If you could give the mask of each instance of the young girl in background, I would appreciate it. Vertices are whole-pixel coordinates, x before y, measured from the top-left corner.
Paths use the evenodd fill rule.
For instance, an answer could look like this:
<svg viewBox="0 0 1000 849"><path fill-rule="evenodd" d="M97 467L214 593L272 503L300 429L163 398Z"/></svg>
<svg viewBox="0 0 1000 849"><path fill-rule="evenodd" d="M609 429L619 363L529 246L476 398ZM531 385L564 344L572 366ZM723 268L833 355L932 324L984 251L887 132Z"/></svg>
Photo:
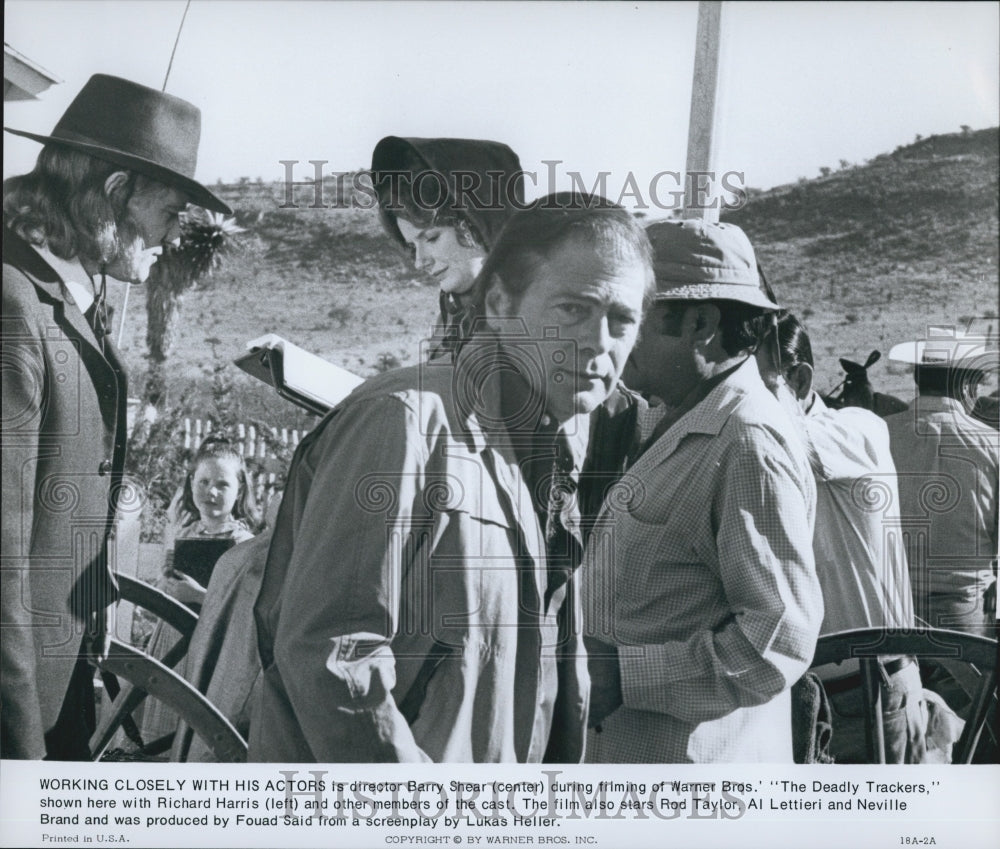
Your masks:
<svg viewBox="0 0 1000 849"><path fill-rule="evenodd" d="M258 648L257 631L253 610L261 588L268 553L281 499L281 492L271 494L267 507L264 526L257 536L226 551L217 562L210 579L201 612L186 655L186 677L232 724L245 739L249 739L253 705L263 674ZM181 718L170 754L170 761L212 762L217 760L210 742L196 736L190 726Z"/></svg>
<svg viewBox="0 0 1000 849"><path fill-rule="evenodd" d="M249 485L245 463L235 444L225 436L212 434L206 437L198 448L179 499L175 498L168 512L168 525L164 535L166 554L162 575L157 584L158 588L197 611L205 597L206 588L192 578L173 569L174 541L180 539L230 539L238 543L252 538L260 518L253 492ZM158 701L150 699L145 702L140 730L143 741L148 744L176 730L179 718L176 713ZM156 659L162 659L180 639L180 634L169 625L159 621L150 636L147 652ZM180 675L185 676L186 657L173 668Z"/></svg>

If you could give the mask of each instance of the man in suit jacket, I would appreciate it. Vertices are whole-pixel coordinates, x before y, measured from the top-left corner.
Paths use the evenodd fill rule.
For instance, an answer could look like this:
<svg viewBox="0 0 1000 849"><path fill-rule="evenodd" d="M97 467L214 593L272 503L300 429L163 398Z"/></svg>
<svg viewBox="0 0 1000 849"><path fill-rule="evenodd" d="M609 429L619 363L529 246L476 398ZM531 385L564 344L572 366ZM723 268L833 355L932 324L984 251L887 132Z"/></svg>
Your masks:
<svg viewBox="0 0 1000 849"><path fill-rule="evenodd" d="M0 671L0 755L4 758L75 760L89 757L88 740L94 726L93 672L88 661L105 651L105 611L117 593L106 550L121 490L126 444L126 377L109 331L104 300L106 275L133 283L144 282L166 243L179 235L177 214L191 201L224 212L229 208L193 180L201 113L188 102L119 78L95 74L82 89L49 136L9 130L44 143L34 170L4 182L2 357L2 667Z"/></svg>

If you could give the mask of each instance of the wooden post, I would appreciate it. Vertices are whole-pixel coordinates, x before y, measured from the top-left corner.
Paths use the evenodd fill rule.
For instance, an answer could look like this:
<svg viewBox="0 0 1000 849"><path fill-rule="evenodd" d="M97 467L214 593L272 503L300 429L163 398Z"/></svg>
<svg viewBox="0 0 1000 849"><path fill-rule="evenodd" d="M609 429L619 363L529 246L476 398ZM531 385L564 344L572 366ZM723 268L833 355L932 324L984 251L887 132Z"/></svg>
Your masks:
<svg viewBox="0 0 1000 849"><path fill-rule="evenodd" d="M700 177L693 172L714 172L714 136L718 87L722 3L718 0L701 0L698 5L698 19L686 165L684 218L718 222L719 214L716 180ZM707 208L714 199L716 208Z"/></svg>

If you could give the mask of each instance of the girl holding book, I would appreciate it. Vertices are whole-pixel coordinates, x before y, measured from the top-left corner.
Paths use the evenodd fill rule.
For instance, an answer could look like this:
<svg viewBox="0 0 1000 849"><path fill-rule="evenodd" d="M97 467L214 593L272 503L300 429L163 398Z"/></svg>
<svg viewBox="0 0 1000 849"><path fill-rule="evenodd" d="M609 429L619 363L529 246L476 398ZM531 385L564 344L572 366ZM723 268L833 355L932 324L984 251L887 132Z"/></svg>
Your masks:
<svg viewBox="0 0 1000 849"><path fill-rule="evenodd" d="M164 535L166 555L161 577L157 584L160 589L195 610L199 611L207 590L192 577L175 568L174 555L175 541L188 539L227 540L234 544L250 539L260 517L243 458L234 443L224 436L212 434L203 440L196 453L179 498L175 498L168 513L170 520ZM178 721L177 714L158 701L151 700L146 703L140 727L142 739L147 744L175 731ZM147 652L156 659L163 659L180 638L179 633L167 624L158 621L150 637ZM185 675L186 657L173 668L179 675Z"/></svg>

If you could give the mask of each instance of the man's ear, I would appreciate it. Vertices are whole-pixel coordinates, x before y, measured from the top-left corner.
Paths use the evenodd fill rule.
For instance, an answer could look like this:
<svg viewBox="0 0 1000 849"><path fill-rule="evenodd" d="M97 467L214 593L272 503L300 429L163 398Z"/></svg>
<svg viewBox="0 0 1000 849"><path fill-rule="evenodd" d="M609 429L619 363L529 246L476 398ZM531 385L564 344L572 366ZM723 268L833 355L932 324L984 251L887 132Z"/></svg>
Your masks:
<svg viewBox="0 0 1000 849"><path fill-rule="evenodd" d="M487 321L494 329L498 329L502 319L511 317L513 310L513 299L501 285L498 277L494 275L491 279L484 300Z"/></svg>
<svg viewBox="0 0 1000 849"><path fill-rule="evenodd" d="M719 324L721 317L721 312L717 306L709 302L699 302L690 307L685 314L682 325L682 331L691 334L697 341L707 342L719 332Z"/></svg>
<svg viewBox="0 0 1000 849"><path fill-rule="evenodd" d="M104 185L104 191L107 196L112 197L118 192L123 191L129 181L129 174L124 171L115 171L106 178Z"/></svg>
<svg viewBox="0 0 1000 849"><path fill-rule="evenodd" d="M808 397L812 388L814 373L813 367L806 363L800 363L789 368L787 372L787 382L799 401L803 400Z"/></svg>

